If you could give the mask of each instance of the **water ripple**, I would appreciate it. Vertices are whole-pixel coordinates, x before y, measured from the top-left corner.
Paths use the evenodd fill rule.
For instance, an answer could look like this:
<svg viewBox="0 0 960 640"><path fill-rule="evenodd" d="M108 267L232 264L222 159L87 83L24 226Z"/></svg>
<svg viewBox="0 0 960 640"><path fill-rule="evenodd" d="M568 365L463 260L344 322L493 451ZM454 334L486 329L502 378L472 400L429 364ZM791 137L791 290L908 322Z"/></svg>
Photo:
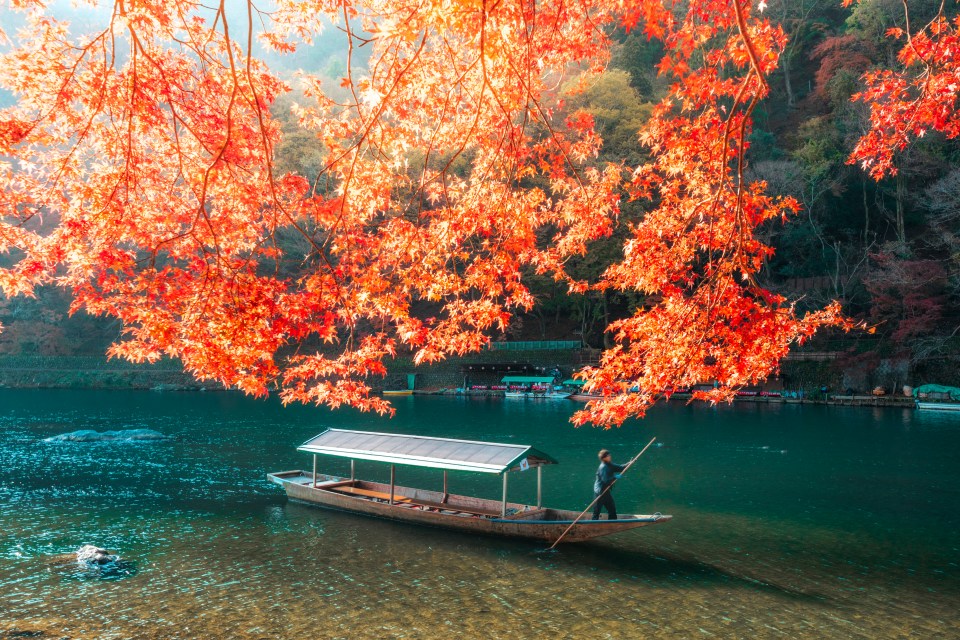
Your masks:
<svg viewBox="0 0 960 640"><path fill-rule="evenodd" d="M3 598L0 638L26 632L78 639L323 638L606 638L657 637L857 638L946 637L955 631L960 590L955 532L960 523L960 474L955 463L960 429L935 428L892 414L795 407L706 410L679 406L651 412L650 422L613 432L573 430L564 422L574 407L418 398L400 407L395 421L258 402L230 394L158 394L0 391L0 587ZM651 428L668 445L651 451L617 490L618 507L637 513L649 507L676 515L672 523L591 544L566 546L546 557L527 544L403 526L289 503L263 476L268 471L306 464L293 447L324 428L317 424L541 444L564 464L545 473L545 498L573 509L589 498L596 450L605 446L624 458L644 445ZM111 549L135 570L118 580L84 574L65 561L84 543ZM146 429L173 437L159 441L43 442L79 429L102 433ZM498 478L450 476L457 491L499 494ZM521 474L510 488L525 500L535 495L535 480ZM439 482L431 472L400 469L404 481L428 485ZM371 465L360 465L362 474L386 474Z"/></svg>

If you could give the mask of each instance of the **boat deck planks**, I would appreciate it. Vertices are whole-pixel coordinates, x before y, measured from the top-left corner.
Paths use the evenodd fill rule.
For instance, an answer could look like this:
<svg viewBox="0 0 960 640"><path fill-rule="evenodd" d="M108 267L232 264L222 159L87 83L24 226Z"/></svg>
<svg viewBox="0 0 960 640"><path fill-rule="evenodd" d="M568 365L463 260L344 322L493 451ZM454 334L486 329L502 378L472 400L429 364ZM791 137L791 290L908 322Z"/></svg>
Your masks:
<svg viewBox="0 0 960 640"><path fill-rule="evenodd" d="M482 509L465 506L454 506L446 502L439 502L421 499L414 499L395 492L393 501L401 506L412 507L418 507L451 513L466 513L472 515L490 517L500 517L499 511ZM366 489L354 486L348 481L347 483L332 483L325 486L318 484L318 488L354 495L377 499L389 503L390 499L389 493L385 492Z"/></svg>
<svg viewBox="0 0 960 640"><path fill-rule="evenodd" d="M385 501L390 501L390 497L389 493L369 490L353 486L344 485L331 487L329 485L321 488L332 490L342 493L346 493L368 497L379 499ZM407 503L411 502L410 498L394 493L393 502L402 502Z"/></svg>

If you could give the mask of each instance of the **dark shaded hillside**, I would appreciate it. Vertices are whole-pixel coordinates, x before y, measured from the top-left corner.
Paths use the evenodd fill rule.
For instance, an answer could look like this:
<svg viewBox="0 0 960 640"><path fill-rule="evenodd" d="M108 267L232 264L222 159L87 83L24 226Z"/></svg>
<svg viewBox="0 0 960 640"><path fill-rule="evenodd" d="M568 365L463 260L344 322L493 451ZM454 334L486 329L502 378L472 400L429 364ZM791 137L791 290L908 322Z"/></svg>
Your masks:
<svg viewBox="0 0 960 640"><path fill-rule="evenodd" d="M782 23L791 41L781 61L780 71L770 78L771 95L756 112L749 159L751 178L765 180L771 193L794 196L804 209L798 216L764 229L764 239L777 249L765 272L766 285L796 301L800 308L817 308L834 299L841 301L849 315L874 327L868 334L819 336L807 349L837 353L839 376L853 386L894 385L898 380L960 382L955 363L960 356L960 214L960 144L929 133L898 157L898 176L876 183L858 167L847 165L847 157L866 126L867 109L850 99L862 88L862 73L893 64L900 43L885 36L889 27L904 26L903 4L892 0L867 0L848 10L829 0L770 0L766 15ZM596 113L611 157L624 156L624 148L635 141L618 135L618 124L635 119L645 103L661 98L664 82L653 72L660 51L640 34L622 34L609 84L620 83L616 101L607 100L601 83L573 102ZM644 301L595 292L589 302L563 296L551 283L542 283L538 293L548 306L525 317L517 335L527 339L560 337L581 330L586 344L603 347L604 320L623 315ZM911 21L922 25L940 6L939 1L910 2ZM642 216L642 206L629 202L623 217ZM582 263L584 272L601 270L593 255ZM632 110L624 106L623 93L632 91ZM948 2L950 15L957 14L957 6Z"/></svg>

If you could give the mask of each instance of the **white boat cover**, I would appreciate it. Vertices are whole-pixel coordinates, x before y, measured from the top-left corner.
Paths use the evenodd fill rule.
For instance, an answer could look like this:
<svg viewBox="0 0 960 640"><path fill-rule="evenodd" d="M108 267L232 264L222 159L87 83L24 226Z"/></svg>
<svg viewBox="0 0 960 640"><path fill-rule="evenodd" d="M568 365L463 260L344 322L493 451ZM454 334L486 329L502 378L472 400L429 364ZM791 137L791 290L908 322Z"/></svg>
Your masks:
<svg viewBox="0 0 960 640"><path fill-rule="evenodd" d="M381 433L336 429L329 429L299 446L298 451L346 458L442 469L491 473L503 473L519 466L526 458L525 468L557 463L555 459L527 445L493 443L410 435Z"/></svg>

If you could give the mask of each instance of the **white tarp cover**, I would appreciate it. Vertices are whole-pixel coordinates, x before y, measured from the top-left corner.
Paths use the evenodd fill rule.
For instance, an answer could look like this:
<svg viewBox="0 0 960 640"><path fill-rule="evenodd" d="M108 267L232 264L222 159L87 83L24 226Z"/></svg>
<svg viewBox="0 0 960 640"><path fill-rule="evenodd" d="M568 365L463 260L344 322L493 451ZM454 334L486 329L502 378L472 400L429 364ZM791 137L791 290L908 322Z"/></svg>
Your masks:
<svg viewBox="0 0 960 640"><path fill-rule="evenodd" d="M527 445L503 444L410 435L367 432L337 429L329 429L299 446L297 451L347 458L442 469L491 473L502 473L518 465L525 458L530 467L557 463L553 458Z"/></svg>

